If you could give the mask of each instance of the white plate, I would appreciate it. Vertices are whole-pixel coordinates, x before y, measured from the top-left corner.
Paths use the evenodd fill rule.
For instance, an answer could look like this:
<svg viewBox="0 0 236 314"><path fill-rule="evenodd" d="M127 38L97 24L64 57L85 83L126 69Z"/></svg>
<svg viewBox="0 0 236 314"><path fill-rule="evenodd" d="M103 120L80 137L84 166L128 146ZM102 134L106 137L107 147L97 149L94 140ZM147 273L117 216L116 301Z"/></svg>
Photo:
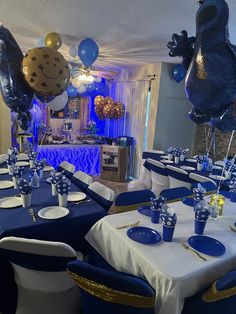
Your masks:
<svg viewBox="0 0 236 314"><path fill-rule="evenodd" d="M167 160L163 159L165 160L161 160L159 161L166 164L170 164L174 163L174 162L170 160Z"/></svg>
<svg viewBox="0 0 236 314"><path fill-rule="evenodd" d="M0 168L0 174L8 174L9 172L10 171L6 168Z"/></svg>
<svg viewBox="0 0 236 314"><path fill-rule="evenodd" d="M7 198L0 199L0 208L12 208L22 206L22 202L21 197L5 197Z"/></svg>
<svg viewBox="0 0 236 314"><path fill-rule="evenodd" d="M180 168L186 170L197 170L193 167L185 166L181 166Z"/></svg>
<svg viewBox="0 0 236 314"><path fill-rule="evenodd" d="M168 159L169 158L168 155L161 155L161 158L164 159Z"/></svg>
<svg viewBox="0 0 236 314"><path fill-rule="evenodd" d="M45 166L43 170L44 172L48 172L53 170L54 168L51 166Z"/></svg>
<svg viewBox="0 0 236 314"><path fill-rule="evenodd" d="M7 189L13 187L14 185L12 181L8 181L4 180L6 181L0 181L0 189Z"/></svg>
<svg viewBox="0 0 236 314"><path fill-rule="evenodd" d="M29 166L29 162L25 161L19 161L15 163L17 164L15 165L20 166Z"/></svg>
<svg viewBox="0 0 236 314"><path fill-rule="evenodd" d="M82 192L69 192L68 197L68 201L70 202L74 202L78 201L83 200L86 198L86 194Z"/></svg>
<svg viewBox="0 0 236 314"><path fill-rule="evenodd" d="M38 216L44 219L56 219L61 218L69 214L69 210L68 209L64 207L55 206L51 206L42 209L38 212Z"/></svg>
<svg viewBox="0 0 236 314"><path fill-rule="evenodd" d="M196 162L197 164L197 160L192 158L187 158L189 159L185 159L185 161L190 162Z"/></svg>

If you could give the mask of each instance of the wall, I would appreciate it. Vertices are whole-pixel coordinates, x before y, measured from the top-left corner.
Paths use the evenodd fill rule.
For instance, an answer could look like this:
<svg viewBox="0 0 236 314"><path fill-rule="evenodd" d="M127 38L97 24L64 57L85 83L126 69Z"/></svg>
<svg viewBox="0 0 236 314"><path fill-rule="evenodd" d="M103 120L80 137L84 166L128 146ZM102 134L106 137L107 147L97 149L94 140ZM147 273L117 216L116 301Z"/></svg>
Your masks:
<svg viewBox="0 0 236 314"><path fill-rule="evenodd" d="M11 113L10 109L6 106L2 98L2 96L0 96L0 154L2 153L6 153L8 148L11 146Z"/></svg>
<svg viewBox="0 0 236 314"><path fill-rule="evenodd" d="M172 76L173 64L161 63L160 80L157 109L154 145L154 149L161 149L166 151L169 146L188 148L192 151L195 131L196 127L194 123L188 118L187 113L191 110L191 105L185 94L184 87L184 80L180 83L176 83Z"/></svg>

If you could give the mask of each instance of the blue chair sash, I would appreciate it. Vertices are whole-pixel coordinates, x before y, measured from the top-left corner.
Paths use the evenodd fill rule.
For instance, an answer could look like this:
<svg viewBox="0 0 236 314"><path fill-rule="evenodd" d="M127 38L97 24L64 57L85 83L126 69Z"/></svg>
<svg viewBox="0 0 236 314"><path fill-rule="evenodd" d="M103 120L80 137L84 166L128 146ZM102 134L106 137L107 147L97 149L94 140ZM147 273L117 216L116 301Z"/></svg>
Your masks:
<svg viewBox="0 0 236 314"><path fill-rule="evenodd" d="M73 176L71 178L71 182L75 184L75 186L76 186L82 190L82 191L86 191L89 185L85 183L77 178Z"/></svg>
<svg viewBox="0 0 236 314"><path fill-rule="evenodd" d="M69 179L71 179L71 178L73 175L74 174L66 170L60 166L58 166L57 170L60 172L64 171L65 176Z"/></svg>
<svg viewBox="0 0 236 314"><path fill-rule="evenodd" d="M189 175L183 174L169 169L167 170L168 176L169 176L181 181L191 183L191 179L187 176Z"/></svg>
<svg viewBox="0 0 236 314"><path fill-rule="evenodd" d="M191 190L185 187L179 187L175 188L172 188L164 190L161 191L160 195L164 197L168 200L175 200L186 197L191 196L192 196L192 194Z"/></svg>
<svg viewBox="0 0 236 314"><path fill-rule="evenodd" d="M102 197L93 191L88 188L86 191L87 195L89 196L103 207L104 209L109 210L110 207L112 206L113 202L106 199Z"/></svg>
<svg viewBox="0 0 236 314"><path fill-rule="evenodd" d="M149 169L154 172L164 176L168 176L167 170L165 167L164 169L150 163L149 164L147 160L145 163L147 162L148 164Z"/></svg>
<svg viewBox="0 0 236 314"><path fill-rule="evenodd" d="M70 262L77 259L74 257L52 256L48 256L28 253L9 250L5 249L1 249L4 255L6 255L10 262L23 267L26 268L31 269L48 272L55 271L59 272L60 271L65 271L66 269L66 265Z"/></svg>

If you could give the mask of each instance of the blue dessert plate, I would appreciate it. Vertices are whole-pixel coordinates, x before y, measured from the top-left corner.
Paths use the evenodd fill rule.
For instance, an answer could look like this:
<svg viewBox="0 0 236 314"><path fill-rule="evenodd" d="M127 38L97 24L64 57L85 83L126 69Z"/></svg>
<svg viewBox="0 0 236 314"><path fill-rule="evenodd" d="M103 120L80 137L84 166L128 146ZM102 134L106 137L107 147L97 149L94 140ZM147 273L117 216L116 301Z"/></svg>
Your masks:
<svg viewBox="0 0 236 314"><path fill-rule="evenodd" d="M143 206L137 209L139 213L143 215L148 216L150 217L151 215L151 211L150 206Z"/></svg>
<svg viewBox="0 0 236 314"><path fill-rule="evenodd" d="M192 206L193 208L194 204L194 199L192 198L183 198L182 200L183 204L190 206Z"/></svg>
<svg viewBox="0 0 236 314"><path fill-rule="evenodd" d="M196 250L202 253L212 256L220 256L224 255L225 251L226 250L224 245L219 241L213 238L206 236L202 236L198 235L200 236L193 236L188 239L188 242L191 247Z"/></svg>
<svg viewBox="0 0 236 314"><path fill-rule="evenodd" d="M138 227L133 227L127 230L127 236L134 241L145 244L155 244L161 241L161 236L156 230L146 227L136 226Z"/></svg>

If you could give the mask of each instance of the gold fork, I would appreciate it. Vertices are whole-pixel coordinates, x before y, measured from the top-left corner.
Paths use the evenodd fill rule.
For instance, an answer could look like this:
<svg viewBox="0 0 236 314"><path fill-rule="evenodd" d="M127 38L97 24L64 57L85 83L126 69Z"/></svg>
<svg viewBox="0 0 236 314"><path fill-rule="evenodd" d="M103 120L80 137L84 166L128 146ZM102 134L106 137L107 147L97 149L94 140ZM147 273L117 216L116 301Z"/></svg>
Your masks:
<svg viewBox="0 0 236 314"><path fill-rule="evenodd" d="M140 222L141 221L138 221L132 224L128 224L117 227L117 229L121 229L130 227L134 227L138 225Z"/></svg>
<svg viewBox="0 0 236 314"><path fill-rule="evenodd" d="M190 250L193 254L199 258L204 261L206 261L208 260L201 255L201 254L194 250L189 246L185 243L183 243L185 242L181 243L183 247L187 250Z"/></svg>

